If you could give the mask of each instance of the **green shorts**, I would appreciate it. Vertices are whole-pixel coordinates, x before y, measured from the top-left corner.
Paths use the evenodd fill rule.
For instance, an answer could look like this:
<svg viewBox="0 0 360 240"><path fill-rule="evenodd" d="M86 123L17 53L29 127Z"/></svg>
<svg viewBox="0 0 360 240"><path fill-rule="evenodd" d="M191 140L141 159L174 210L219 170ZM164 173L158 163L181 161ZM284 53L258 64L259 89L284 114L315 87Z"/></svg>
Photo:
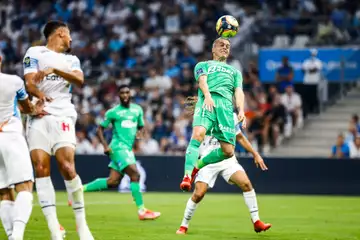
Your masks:
<svg viewBox="0 0 360 240"><path fill-rule="evenodd" d="M204 102L204 98L199 98L195 108L193 120L193 126L202 126L209 132L213 132L210 134L220 141L226 142L231 144L235 146L236 137L235 126L233 111L233 103L220 95L212 93L212 98L214 101L216 107L214 108L212 112L202 108Z"/></svg>
<svg viewBox="0 0 360 240"><path fill-rule="evenodd" d="M118 150L113 150L109 157L110 157L111 161L108 166L110 168L111 168L120 173L123 173L123 170L130 165L135 164L136 164L136 160L133 151L125 149L116 149Z"/></svg>

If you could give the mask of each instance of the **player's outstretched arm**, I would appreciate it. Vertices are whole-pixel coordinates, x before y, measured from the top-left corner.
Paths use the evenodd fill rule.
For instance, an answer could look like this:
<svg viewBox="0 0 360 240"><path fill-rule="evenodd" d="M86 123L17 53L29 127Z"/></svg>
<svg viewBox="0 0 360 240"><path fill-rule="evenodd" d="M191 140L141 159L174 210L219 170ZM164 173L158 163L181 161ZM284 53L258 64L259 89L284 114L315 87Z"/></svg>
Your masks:
<svg viewBox="0 0 360 240"><path fill-rule="evenodd" d="M244 147L244 149L252 154L255 162L256 166L259 167L259 165L262 170L266 170L268 169L259 153L254 149L249 141L242 133L243 132L239 132L237 135L237 141L240 145Z"/></svg>
<svg viewBox="0 0 360 240"><path fill-rule="evenodd" d="M207 75L201 75L199 78L199 87L202 92L204 95L205 96L203 108L207 109L208 111L212 111L215 106L214 102L209 91L209 88L207 82Z"/></svg>

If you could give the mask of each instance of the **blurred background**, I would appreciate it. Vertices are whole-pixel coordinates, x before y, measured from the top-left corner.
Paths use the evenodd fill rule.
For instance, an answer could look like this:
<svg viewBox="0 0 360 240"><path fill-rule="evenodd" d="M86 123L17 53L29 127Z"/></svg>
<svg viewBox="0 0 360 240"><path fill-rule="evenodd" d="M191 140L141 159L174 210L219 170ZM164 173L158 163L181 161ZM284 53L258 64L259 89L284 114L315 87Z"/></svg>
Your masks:
<svg viewBox="0 0 360 240"><path fill-rule="evenodd" d="M95 133L97 124L101 121L106 110L118 103L116 88L121 84L129 84L132 88L133 101L141 105L144 109L146 124L146 133L143 139L137 141L133 149L140 155L183 155L191 134L191 118L184 115L184 99L197 93L197 88L193 75L193 68L197 62L211 58L211 42L216 38L215 23L220 16L230 14L237 18L241 27L236 37L232 39L232 52L228 62L243 73L248 123L246 134L257 150L266 156L312 156L342 158L360 158L360 124L358 120L360 91L357 85L360 75L360 2L351 0L255 0L243 1L187 0L161 1L121 0L117 1L103 0L46 1L32 0L2 0L0 7L0 53L5 59L3 71L22 75L22 59L28 47L45 43L40 31L49 19L58 19L67 23L71 29L73 54L80 58L87 83L81 88L74 88L73 97L79 116L76 127L78 143L77 154L102 154L103 150ZM236 151L243 155L248 154L238 145ZM111 139L111 129L105 134Z"/></svg>

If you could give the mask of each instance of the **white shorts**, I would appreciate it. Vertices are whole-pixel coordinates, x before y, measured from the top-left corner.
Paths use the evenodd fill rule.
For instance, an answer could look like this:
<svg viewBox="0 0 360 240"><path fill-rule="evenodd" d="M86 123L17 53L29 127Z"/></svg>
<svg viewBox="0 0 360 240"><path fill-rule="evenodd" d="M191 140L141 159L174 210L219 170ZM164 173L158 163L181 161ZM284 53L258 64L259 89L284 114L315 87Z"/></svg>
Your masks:
<svg viewBox="0 0 360 240"><path fill-rule="evenodd" d="M234 156L230 158L214 164L210 164L201 169L200 170L195 180L195 184L197 182L203 182L207 184L209 188L213 188L214 185L218 175L220 174L223 178L224 180L230 184L232 184L230 180L231 177L235 172L240 171L244 171L243 167L239 164L237 160L235 154Z"/></svg>
<svg viewBox="0 0 360 240"><path fill-rule="evenodd" d="M46 152L51 155L55 153L59 148L66 147L70 147L75 149L76 144L75 125L75 119L70 117L64 117L48 115L41 118L33 118L28 121L26 134L29 147L30 151L36 149L40 149Z"/></svg>
<svg viewBox="0 0 360 240"><path fill-rule="evenodd" d="M24 137L21 133L11 132L1 132L0 135L0 189L7 188L11 186L16 184L28 181L33 181L33 170L30 158L29 151L26 141Z"/></svg>

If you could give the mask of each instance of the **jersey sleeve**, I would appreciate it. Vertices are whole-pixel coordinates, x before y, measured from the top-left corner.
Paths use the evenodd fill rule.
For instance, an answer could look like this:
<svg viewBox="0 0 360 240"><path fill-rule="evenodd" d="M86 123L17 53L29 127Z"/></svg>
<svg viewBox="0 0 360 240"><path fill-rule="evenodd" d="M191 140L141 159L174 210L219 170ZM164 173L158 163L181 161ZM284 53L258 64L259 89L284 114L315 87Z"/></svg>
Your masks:
<svg viewBox="0 0 360 240"><path fill-rule="evenodd" d="M21 78L17 78L17 87L16 96L17 100L24 100L28 98L28 95L25 89L24 83L22 79Z"/></svg>
<svg viewBox="0 0 360 240"><path fill-rule="evenodd" d="M76 71L74 70L79 71L83 72L82 71L80 61L78 57L74 56L73 57L71 65L71 71Z"/></svg>
<svg viewBox="0 0 360 240"><path fill-rule="evenodd" d="M108 110L105 114L104 120L100 123L100 127L101 126L105 128L109 127L109 126L112 122L112 110L110 110L112 109Z"/></svg>
<svg viewBox="0 0 360 240"><path fill-rule="evenodd" d="M237 88L241 88L242 90L243 86L243 78L241 72L237 70L236 73L235 79L235 83L234 87Z"/></svg>
<svg viewBox="0 0 360 240"><path fill-rule="evenodd" d="M140 106L140 110L138 118L138 127L144 127L144 115L143 110Z"/></svg>
<svg viewBox="0 0 360 240"><path fill-rule="evenodd" d="M203 75L207 75L208 73L208 66L207 62L200 62L197 64L196 65L194 69L194 76L196 81L198 81L199 77Z"/></svg>
<svg viewBox="0 0 360 240"><path fill-rule="evenodd" d="M24 75L28 74L29 73L35 73L37 72L39 68L38 62L39 60L36 51L37 50L33 48L29 48L26 53L24 57L23 62Z"/></svg>

